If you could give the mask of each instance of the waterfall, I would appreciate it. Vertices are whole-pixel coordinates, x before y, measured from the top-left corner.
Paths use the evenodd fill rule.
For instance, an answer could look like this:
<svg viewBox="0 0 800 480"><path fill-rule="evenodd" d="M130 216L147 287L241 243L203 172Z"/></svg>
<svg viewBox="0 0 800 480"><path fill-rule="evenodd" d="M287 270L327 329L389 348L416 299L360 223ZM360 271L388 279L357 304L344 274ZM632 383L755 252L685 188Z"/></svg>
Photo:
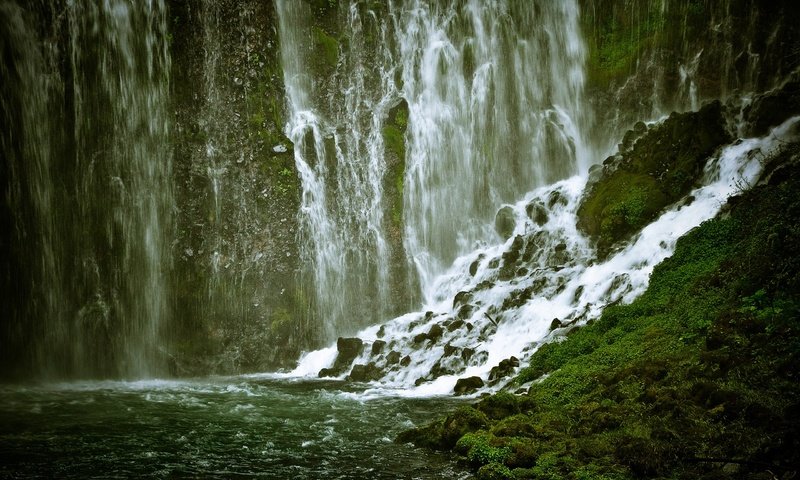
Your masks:
<svg viewBox="0 0 800 480"><path fill-rule="evenodd" d="M167 112L170 58L167 46L166 7L162 1L136 2L113 0L97 4L91 1L53 2L33 11L12 2L3 2L1 11L6 47L17 53L6 68L15 81L3 97L3 110L16 124L11 132L3 131L3 153L10 161L8 209L13 216L12 256L9 272L25 280L24 297L15 299L12 314L17 352L31 370L65 376L107 375L144 376L161 372L164 360L159 350L163 318L167 315L166 278L170 265L169 245L172 208L171 167Z"/></svg>
<svg viewBox="0 0 800 480"><path fill-rule="evenodd" d="M360 331L358 336L365 346L346 365L337 367L337 345L303 355L291 376L356 376L357 371L363 372L358 380L378 381L370 392L380 395L426 396L451 394L459 377L479 376L493 390L504 386L504 378L526 362L542 343L561 340L571 329L598 318L606 305L629 303L646 290L653 267L672 254L679 238L701 223L715 216L729 198L744 186L756 184L767 158L779 152L784 144L797 140L797 115L772 129L766 136L735 141L707 160L701 184L687 196L688 201L678 202L631 239L626 246L603 261L597 261L587 239L576 230L576 210L587 181L578 175L531 191L512 207L516 221L514 236L504 243L483 247L458 258L446 272L437 278L431 298L421 309Z"/></svg>
<svg viewBox="0 0 800 480"><path fill-rule="evenodd" d="M409 301L429 293L435 278L459 256L497 238L492 225L497 209L532 189L586 170L590 156L583 133L590 118L583 106L583 50L576 2L548 3L532 7L514 2L459 2L446 8L420 1L392 2L385 6L366 7L361 1L341 5L329 31L310 23L311 7L303 2L278 1L280 39L290 119L285 131L295 145L296 166L302 181L301 238L307 281L315 295L313 312L321 326L321 339L331 340L334 336L380 320L410 305L397 300L398 285L406 285ZM332 35L337 29L348 44L338 45Z"/></svg>
<svg viewBox="0 0 800 480"><path fill-rule="evenodd" d="M403 95L410 103L405 202L405 247L422 280L422 291L429 292L434 279L456 258L497 237L491 224L499 205L515 201L528 191L585 170L590 160L584 136L588 114L583 97L583 64L585 55L578 22L578 10L576 2L542 2L533 5L517 2L464 2L442 9L435 3L417 1L392 13L398 26L399 61L402 67Z"/></svg>
<svg viewBox="0 0 800 480"><path fill-rule="evenodd" d="M700 185L684 201L672 206L609 258L600 258L588 239L576 227L576 213L587 183L588 166L610 151L632 119L657 119L673 108L690 109L709 97L729 98L731 87L753 89L772 80L756 79L757 54L724 54L733 19L728 9L713 12L723 34L700 46L688 36L706 23L687 3L673 9L650 2L633 2L622 11L636 18L628 32L601 38L615 49L591 40L597 58L607 55L602 65L587 65L581 15L577 2L456 2L450 5L412 0L379 7L351 1L323 26L310 23L311 7L303 3L278 2L288 103L293 114L286 131L298 147L295 153L304 188L302 223L307 266L317 290L317 319L328 328L326 339L350 334L360 325L374 324L337 344L303 355L291 376L328 376L380 382L378 388L423 395L451 393L458 377L479 376L494 389L544 342L556 341L575 327L598 318L606 305L630 302L645 290L654 265L670 255L679 237L715 214L739 186L755 183L763 166L753 158L772 155L781 141L792 136L796 118L774 129L771 135L732 143L709 159ZM380 247L388 236L374 210L392 193L373 176L387 175L392 155L402 151L402 244L411 285L417 285L422 307L391 319L380 311L385 302L380 289L357 282L382 270ZM327 71L308 59L320 58L319 36L345 38ZM662 20L680 14L693 17L691 29L684 20L680 38ZM724 74L720 84L709 86L707 49ZM366 76L351 57L368 58L377 78ZM367 322L351 292L373 302ZM605 97L598 92L598 77L614 73ZM352 140L371 139L378 148L354 150ZM358 40L363 31L371 32L373 49L365 51ZM391 129L402 132L402 148L393 148ZM684 46L674 57L665 57L673 42ZM369 262L350 262L353 248ZM731 103L731 113L747 102ZM594 118L592 106L605 108ZM342 155L344 151L364 152L355 156ZM343 117L340 108L357 114ZM382 151L378 129L384 131Z"/></svg>
<svg viewBox="0 0 800 480"><path fill-rule="evenodd" d="M383 183L386 170L382 126L388 111L398 97L392 78L391 54L387 51L373 55L364 51L366 30L371 34L386 35L386 26L369 15L362 17L357 5L353 4L346 13L352 55L338 60L337 65L308 65L309 39L316 36L326 42L325 32L306 23L310 13L309 6L301 2L279 1L280 37L286 90L291 114L286 133L295 145L295 162L302 184L300 215L302 258L309 259L303 273L310 278L303 281L313 285L312 314L321 322L319 338L330 341L339 332L377 320L392 311L389 284L389 240L384 212ZM335 70L330 93L310 73L327 67Z"/></svg>

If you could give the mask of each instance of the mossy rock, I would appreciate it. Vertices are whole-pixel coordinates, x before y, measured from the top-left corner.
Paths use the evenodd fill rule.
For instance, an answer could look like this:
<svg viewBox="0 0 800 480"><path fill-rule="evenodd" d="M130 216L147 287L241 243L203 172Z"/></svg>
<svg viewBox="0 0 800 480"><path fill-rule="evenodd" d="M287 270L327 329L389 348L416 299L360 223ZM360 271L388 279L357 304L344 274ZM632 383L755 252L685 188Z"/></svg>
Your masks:
<svg viewBox="0 0 800 480"><path fill-rule="evenodd" d="M674 113L662 123L650 129L634 144L632 149L621 154L605 166L599 178L588 190L578 210L578 228L596 241L600 257L605 256L613 245L628 238L655 219L664 208L677 201L687 194L700 178L707 160L719 147L732 139L726 129L720 102L713 102L704 106L700 111L680 114Z"/></svg>
<svg viewBox="0 0 800 480"><path fill-rule="evenodd" d="M500 392L492 396L485 398L475 405L475 408L482 412L492 419L498 419L503 418L520 413L522 409L532 408L533 406L527 397L519 397L507 392Z"/></svg>
<svg viewBox="0 0 800 480"><path fill-rule="evenodd" d="M416 446L442 450L447 450L455 447L459 439L464 435L486 427L489 423L489 419L481 412L469 406L461 407L441 421L422 427L403 432L397 437L396 441L402 443L412 443Z"/></svg>
<svg viewBox="0 0 800 480"><path fill-rule="evenodd" d="M482 480L501 480L514 479L515 477L509 468L502 464L494 462L496 463L490 463L481 467L477 473L477 479Z"/></svg>
<svg viewBox="0 0 800 480"><path fill-rule="evenodd" d="M408 119L408 106L405 100L401 100L398 104L391 108L384 123L382 131L386 157L387 170L384 182L390 216L392 227L398 232L402 229L405 164L406 149L405 137Z"/></svg>

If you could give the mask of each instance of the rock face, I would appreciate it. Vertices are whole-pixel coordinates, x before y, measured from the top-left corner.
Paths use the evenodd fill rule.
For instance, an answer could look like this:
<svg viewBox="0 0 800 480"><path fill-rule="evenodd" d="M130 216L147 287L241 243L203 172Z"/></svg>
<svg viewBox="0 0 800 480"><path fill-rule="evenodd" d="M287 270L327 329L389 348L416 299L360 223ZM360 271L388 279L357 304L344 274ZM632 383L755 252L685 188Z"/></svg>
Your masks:
<svg viewBox="0 0 800 480"><path fill-rule="evenodd" d="M751 105L744 110L744 116L749 125L747 132L748 136L764 136L770 128L780 124L792 116L800 114L800 72L798 72L779 88L758 96L753 101Z"/></svg>
<svg viewBox="0 0 800 480"><path fill-rule="evenodd" d="M294 293L298 258L296 213L299 207L299 180L294 163L293 145L282 133L287 114L282 100L285 96L277 30L277 14L273 3L253 0L208 2L168 0L171 39L172 137L176 205L174 263L171 279L174 302L175 346L169 350L189 373L227 373L267 369L285 365L303 349Z"/></svg>
<svg viewBox="0 0 800 480"><path fill-rule="evenodd" d="M653 220L666 207L686 195L700 177L707 159L720 146L730 141L731 137L725 128L722 105L718 102L713 102L704 106L700 111L680 114L674 113L665 121L649 130L633 144L632 148L606 160L598 180L589 187L578 210L578 228L596 240L599 256L605 256L614 244L628 238Z"/></svg>
<svg viewBox="0 0 800 480"><path fill-rule="evenodd" d="M795 56L786 54L788 45L797 45L800 38L800 11L792 0L775 0L771 2L706 2L703 8L693 8L699 3L688 0L666 2L639 0L629 3L612 0L580 0L582 26L587 34L586 86L595 108L596 121L594 127L596 136L613 139L619 138L626 128L638 120L651 118L653 110L694 110L697 99L726 98L734 92L758 91L772 87L775 80L783 77L797 67Z"/></svg>

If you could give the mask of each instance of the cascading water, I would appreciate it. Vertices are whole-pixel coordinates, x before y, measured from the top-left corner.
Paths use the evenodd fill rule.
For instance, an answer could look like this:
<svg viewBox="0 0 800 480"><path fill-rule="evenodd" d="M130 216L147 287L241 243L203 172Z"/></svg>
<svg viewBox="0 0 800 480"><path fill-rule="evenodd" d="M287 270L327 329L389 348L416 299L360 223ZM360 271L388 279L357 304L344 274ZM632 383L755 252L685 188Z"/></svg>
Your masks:
<svg viewBox="0 0 800 480"><path fill-rule="evenodd" d="M476 245L497 238L489 226L499 205L514 201L531 189L573 175L588 166L589 160L584 133L588 115L583 103L583 64L585 54L578 24L578 11L576 2L546 2L534 6L518 2L487 2L470 1L443 8L421 1L394 9L403 84L402 93L409 103L409 124L404 206L406 249L422 280L422 291L429 291L433 280L458 256L474 249Z"/></svg>
<svg viewBox="0 0 800 480"><path fill-rule="evenodd" d="M170 151L168 144L167 98L170 60L166 40L166 8L163 2L134 3L116 0L98 5L91 1L53 2L42 9L53 18L44 22L44 35L37 34L36 16L24 7L6 1L2 5L2 23L12 34L3 38L8 48L19 53L5 69L17 80L3 98L3 109L15 124L13 134L3 131L3 153L9 161L11 192L8 208L14 215L13 254L22 265L36 265L32 271L10 272L25 279L25 296L13 300L24 305L12 308L12 335L29 370L67 376L102 375L136 376L158 374L164 361L159 350L162 320L166 314L165 280L169 266L169 238L172 208Z"/></svg>
<svg viewBox="0 0 800 480"><path fill-rule="evenodd" d="M584 52L578 25L578 10L574 1L528 7L514 2L460 2L444 9L422 2L392 2L379 14L354 1L341 9L339 22L349 41L339 49L336 65L328 65L334 77L326 80L313 76L324 68L305 54L326 39L324 30L308 23L310 7L302 2L279 1L280 35L287 96L292 114L286 133L296 145L295 158L304 189L300 216L307 274L315 296L314 314L322 325L322 339L377 321L399 310L391 285L411 285L430 293L434 280L456 257L497 238L490 224L498 205L515 200L528 190L580 172L590 163L584 133L588 115L582 106ZM387 218L386 212L398 190L402 196L402 220ZM392 273L401 247L405 253L406 279ZM398 156L403 169L392 178L392 155Z"/></svg>
<svg viewBox="0 0 800 480"><path fill-rule="evenodd" d="M308 26L309 7L301 2L279 1L280 35L286 89L292 117L287 127L287 135L295 145L295 159L303 190L300 216L303 256L311 261L303 270L314 293L312 313L321 323L319 337L329 341L337 332L381 318L391 312L395 303L390 297L389 265L390 249L384 212L383 185L386 164L383 154L382 124L398 96L391 78L393 69L389 55L365 55L364 32L386 35L386 25L376 24L372 17L362 18L355 4L348 11L346 20L351 38L352 56L340 60L332 84L345 97L333 107L329 107L327 94L309 73L320 66L307 65L308 37L326 35L316 27ZM368 59L378 60L378 75L372 74Z"/></svg>

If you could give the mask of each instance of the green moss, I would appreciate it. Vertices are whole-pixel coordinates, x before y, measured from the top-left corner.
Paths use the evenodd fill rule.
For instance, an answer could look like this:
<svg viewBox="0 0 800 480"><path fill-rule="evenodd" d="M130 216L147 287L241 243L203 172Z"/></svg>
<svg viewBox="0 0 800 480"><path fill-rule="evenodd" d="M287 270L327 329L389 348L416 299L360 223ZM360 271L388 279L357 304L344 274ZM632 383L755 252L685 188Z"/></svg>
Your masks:
<svg viewBox="0 0 800 480"><path fill-rule="evenodd" d="M403 198L405 171L405 159L406 153L405 136L408 120L408 105L403 101L391 109L382 130L385 151L387 155L387 180L386 190L389 194L388 203L391 221L395 229L399 230L402 226L403 212Z"/></svg>
<svg viewBox="0 0 800 480"><path fill-rule="evenodd" d="M494 462L483 466L477 471L477 479L482 480L500 480L513 479L514 477L510 469L501 463Z"/></svg>
<svg viewBox="0 0 800 480"><path fill-rule="evenodd" d="M502 463L506 461L512 453L511 448L504 446L498 446L492 435L485 432L479 432L477 433L468 433L462 436L455 445L454 449L465 456L474 465L479 466L491 463Z"/></svg>
<svg viewBox="0 0 800 480"><path fill-rule="evenodd" d="M405 158L405 146L404 133L401 129L394 125L385 125L382 131L386 150L399 158Z"/></svg>
<svg viewBox="0 0 800 480"><path fill-rule="evenodd" d="M661 124L652 128L634 144L632 150L623 152L605 168L599 180L592 186L584 197L578 210L578 228L596 239L600 256L605 255L615 243L624 240L650 222L666 207L686 195L701 175L707 159L721 145L731 139L724 127L721 106L717 101L704 106L700 111L681 114L673 114Z"/></svg>
<svg viewBox="0 0 800 480"><path fill-rule="evenodd" d="M588 37L588 56L587 69L590 84L605 85L621 81L634 70L635 66L646 50L663 42L662 30L666 22L659 8L651 8L642 14L638 11L624 11L611 5L603 5L594 12L599 12L597 16L587 15L585 20L593 34Z"/></svg>
<svg viewBox="0 0 800 480"><path fill-rule="evenodd" d="M314 43L314 48L318 55L316 58L322 62L320 66L326 71L332 71L338 62L339 56L339 43L335 38L328 34L322 29L312 25L311 30Z"/></svg>
<svg viewBox="0 0 800 480"><path fill-rule="evenodd" d="M404 171L394 173L394 191L392 192L394 197L393 206L391 213L391 217L394 224L398 225L402 225L403 217L403 203L404 181Z"/></svg>

